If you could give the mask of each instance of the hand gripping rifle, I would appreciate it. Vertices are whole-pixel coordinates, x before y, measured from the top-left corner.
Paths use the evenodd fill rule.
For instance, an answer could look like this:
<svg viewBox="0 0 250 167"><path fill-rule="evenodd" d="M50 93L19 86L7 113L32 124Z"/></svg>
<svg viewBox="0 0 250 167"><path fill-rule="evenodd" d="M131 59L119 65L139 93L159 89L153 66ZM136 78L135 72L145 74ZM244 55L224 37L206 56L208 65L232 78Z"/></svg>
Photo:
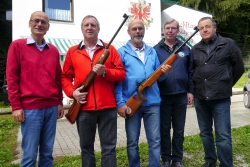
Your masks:
<svg viewBox="0 0 250 167"><path fill-rule="evenodd" d="M146 79L141 83L140 84L137 88L138 95L134 95L126 102L127 108L128 106L127 115L128 113L131 117L133 115L140 106L146 99L146 98L143 94L143 90L148 87L152 86L157 80L163 73L161 67L163 65L171 65L176 61L178 57L176 54L195 34L199 31L197 27L194 28L195 32L180 46L174 52L170 57L163 62L159 68L155 71Z"/></svg>
<svg viewBox="0 0 250 167"><path fill-rule="evenodd" d="M74 99L74 100L68 111L68 112L65 116L70 123L73 124L75 123L76 119L81 108L82 104L78 102ZM111 44L118 33L128 18L129 16L125 14L123 15L124 19L122 23L114 35L111 40L106 47L104 51L99 59L96 64L104 64L107 59L108 58L110 53L108 49ZM83 89L79 90L82 92L86 91L86 90L93 81L96 75L97 74L93 71L92 71L88 74L87 78L84 81L80 86L84 86Z"/></svg>

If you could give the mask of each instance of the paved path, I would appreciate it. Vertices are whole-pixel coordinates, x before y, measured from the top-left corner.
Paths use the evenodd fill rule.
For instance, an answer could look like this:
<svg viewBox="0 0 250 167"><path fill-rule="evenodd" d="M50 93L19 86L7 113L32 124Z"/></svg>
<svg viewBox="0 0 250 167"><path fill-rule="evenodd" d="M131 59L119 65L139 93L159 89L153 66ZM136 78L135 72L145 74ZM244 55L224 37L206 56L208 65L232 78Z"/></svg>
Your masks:
<svg viewBox="0 0 250 167"><path fill-rule="evenodd" d="M71 125L65 118L61 118L63 119L58 120L54 149L53 156L76 155L80 155L79 139L75 124ZM231 99L232 103L231 108L231 116L232 128L238 127L246 125L250 125L250 109L244 108L242 100L243 96L241 93L242 88L237 92L235 92ZM187 106L187 114L185 130L185 136L189 135L198 134L199 132L195 109L191 106ZM122 146L126 146L126 137L124 125L124 119L118 116L118 128L117 130L118 134L117 147ZM13 163L19 163L22 155L22 151L20 146L21 140L21 134L19 129L18 138L18 145L17 149L18 155L16 155L16 159ZM146 142L146 137L143 125L142 125L140 138L140 142ZM100 146L98 134L97 133L95 143L95 151L100 151Z"/></svg>

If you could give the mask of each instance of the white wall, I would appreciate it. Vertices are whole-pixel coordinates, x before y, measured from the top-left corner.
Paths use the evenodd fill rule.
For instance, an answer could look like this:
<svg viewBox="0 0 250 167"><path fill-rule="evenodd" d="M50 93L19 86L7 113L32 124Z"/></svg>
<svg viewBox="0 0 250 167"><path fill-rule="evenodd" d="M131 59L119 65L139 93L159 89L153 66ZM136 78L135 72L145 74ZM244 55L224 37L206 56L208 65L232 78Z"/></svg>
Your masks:
<svg viewBox="0 0 250 167"><path fill-rule="evenodd" d="M72 39L81 39L83 38L80 27L82 19L86 15L90 14L96 16L100 23L100 29L99 38L105 41L109 42L122 22L124 13L129 14L128 9L131 5L130 2L134 2L138 3L138 0L107 0L103 1L99 0L74 0L74 23L66 23L62 22L50 21L50 28L45 37L61 38ZM42 10L42 0L12 0L13 22L13 40L20 38L22 36L30 36L30 31L28 25L31 13ZM151 17L153 20L145 34L144 41L148 43L157 43L161 38L161 9L160 11L161 1L159 0L146 0L147 3L151 3ZM119 33L116 37L114 41L119 41L126 42L129 38L127 31L127 25L124 25Z"/></svg>

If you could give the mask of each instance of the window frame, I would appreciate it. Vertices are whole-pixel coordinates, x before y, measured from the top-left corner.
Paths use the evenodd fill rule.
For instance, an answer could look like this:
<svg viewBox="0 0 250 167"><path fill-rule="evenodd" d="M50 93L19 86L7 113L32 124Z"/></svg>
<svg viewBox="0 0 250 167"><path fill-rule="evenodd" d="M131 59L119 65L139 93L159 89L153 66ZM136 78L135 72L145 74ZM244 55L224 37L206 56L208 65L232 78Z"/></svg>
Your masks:
<svg viewBox="0 0 250 167"><path fill-rule="evenodd" d="M74 0L70 0L70 6L71 20L61 20L57 19L49 18L50 21L62 22L66 22L73 23L74 21ZM45 6L46 6L45 3L46 0L42 0L42 7L43 13L44 11L49 17L49 14L45 12Z"/></svg>

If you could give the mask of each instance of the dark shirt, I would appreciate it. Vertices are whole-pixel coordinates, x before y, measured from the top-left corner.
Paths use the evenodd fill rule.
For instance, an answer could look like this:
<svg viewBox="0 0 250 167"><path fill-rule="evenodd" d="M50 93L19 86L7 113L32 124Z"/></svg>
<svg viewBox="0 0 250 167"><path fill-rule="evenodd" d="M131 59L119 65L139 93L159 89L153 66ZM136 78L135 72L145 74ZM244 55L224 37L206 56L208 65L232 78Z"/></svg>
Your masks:
<svg viewBox="0 0 250 167"><path fill-rule="evenodd" d="M216 45L217 39L217 35L216 35L207 43L209 44L205 43L202 39L202 45L205 50L207 53L207 55L209 55L211 50L213 50Z"/></svg>
<svg viewBox="0 0 250 167"><path fill-rule="evenodd" d="M163 42L163 46L169 54L173 53L174 49L175 51L176 46L178 46L178 44L177 39L176 41L172 48L168 46L165 42Z"/></svg>

